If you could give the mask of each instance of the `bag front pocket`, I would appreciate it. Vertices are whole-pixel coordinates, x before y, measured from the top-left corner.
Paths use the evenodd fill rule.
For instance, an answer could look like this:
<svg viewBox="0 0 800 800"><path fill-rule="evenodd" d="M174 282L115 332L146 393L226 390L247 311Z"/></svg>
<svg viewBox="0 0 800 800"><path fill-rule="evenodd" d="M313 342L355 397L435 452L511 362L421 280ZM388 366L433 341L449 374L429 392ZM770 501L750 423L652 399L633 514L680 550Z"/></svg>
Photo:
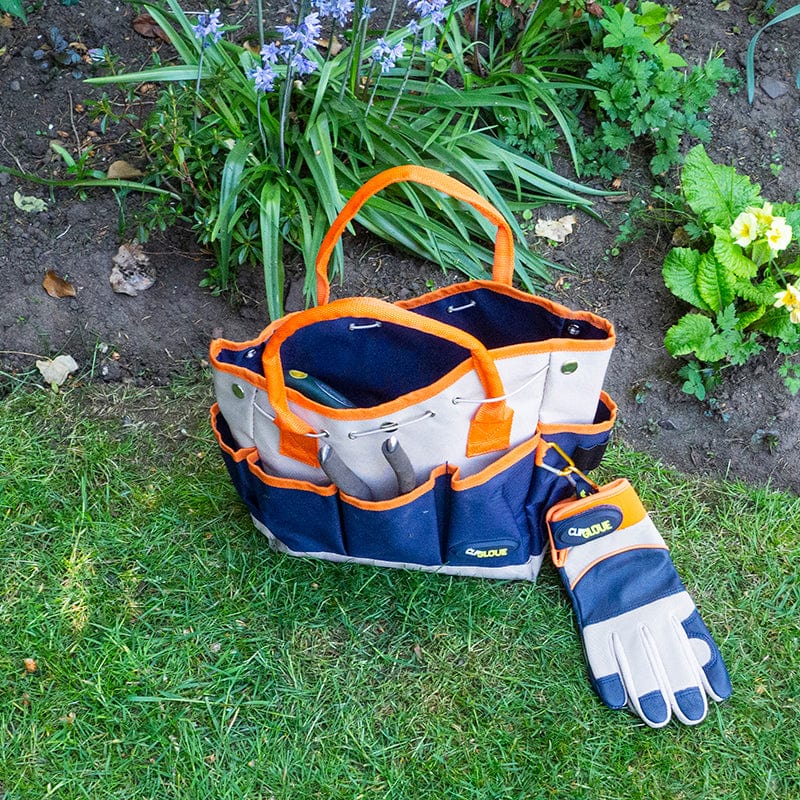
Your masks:
<svg viewBox="0 0 800 800"><path fill-rule="evenodd" d="M523 564L537 551L532 550L526 510L526 502L534 472L534 456L539 440L538 436L519 445L478 473L462 478L457 470L451 482L450 506L446 563L453 566L494 567Z"/></svg>
<svg viewBox="0 0 800 800"><path fill-rule="evenodd" d="M447 496L451 471L444 465L432 471L427 481L408 493L389 500L365 501L341 493L340 502L347 554L354 558L408 565L438 566L443 562L444 525L447 512Z"/></svg>

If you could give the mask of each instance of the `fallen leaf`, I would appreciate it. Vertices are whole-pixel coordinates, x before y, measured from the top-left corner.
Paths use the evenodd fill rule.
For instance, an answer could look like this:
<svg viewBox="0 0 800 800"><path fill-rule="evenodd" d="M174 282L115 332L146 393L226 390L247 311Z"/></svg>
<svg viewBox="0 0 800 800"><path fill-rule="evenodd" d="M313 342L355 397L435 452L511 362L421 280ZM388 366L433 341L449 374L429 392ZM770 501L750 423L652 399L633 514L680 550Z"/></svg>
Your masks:
<svg viewBox="0 0 800 800"><path fill-rule="evenodd" d="M413 651L417 659L421 661L423 659L423 655L422 650L419 644L415 644L413 648Z"/></svg>
<svg viewBox="0 0 800 800"><path fill-rule="evenodd" d="M38 670L38 665L35 659L31 658L24 658L24 664L26 672L31 673L36 673Z"/></svg>
<svg viewBox="0 0 800 800"><path fill-rule="evenodd" d="M48 295L55 298L72 297L76 297L76 289L72 284L59 276L52 270L48 270L43 280L42 285Z"/></svg>
<svg viewBox="0 0 800 800"><path fill-rule="evenodd" d="M143 251L141 245L136 242L122 244L113 259L113 266L109 279L113 292L135 296L151 287L156 279L146 271L149 265L149 258Z"/></svg>
<svg viewBox="0 0 800 800"><path fill-rule="evenodd" d="M620 177L615 177L612 181L611 185L612 189L616 190L620 189L622 185L622 181Z"/></svg>
<svg viewBox="0 0 800 800"><path fill-rule="evenodd" d="M691 240L687 232L683 226L676 228L672 236L671 243L673 247L688 247L691 242Z"/></svg>
<svg viewBox="0 0 800 800"><path fill-rule="evenodd" d="M0 27L9 28L13 28L13 19L10 14L5 14L0 14Z"/></svg>
<svg viewBox="0 0 800 800"><path fill-rule="evenodd" d="M135 32L146 38L158 38L165 42L169 42L169 38L156 22L154 18L149 13L142 13L132 21L132 26Z"/></svg>
<svg viewBox="0 0 800 800"><path fill-rule="evenodd" d="M576 223L576 219L574 215L566 215L556 220L542 219L537 220L534 232L538 236L542 237L555 242L564 242L567 236L572 233L573 227Z"/></svg>
<svg viewBox="0 0 800 800"><path fill-rule="evenodd" d="M36 366L43 378L51 387L56 388L62 385L70 374L74 372L78 369L78 365L72 357L68 355L60 355L53 359L39 360L36 361Z"/></svg>
<svg viewBox="0 0 800 800"><path fill-rule="evenodd" d="M318 45L323 49L328 51L333 58L343 49L343 45L339 39L334 35L331 39L326 38L322 38L315 42Z"/></svg>
<svg viewBox="0 0 800 800"><path fill-rule="evenodd" d="M45 201L35 196L28 196L22 195L19 191L15 191L13 198L15 205L21 210L27 213L37 213L47 210L47 205Z"/></svg>
<svg viewBox="0 0 800 800"><path fill-rule="evenodd" d="M112 179L130 179L142 176L144 173L136 167L124 160L117 160L111 163L107 171L107 178Z"/></svg>

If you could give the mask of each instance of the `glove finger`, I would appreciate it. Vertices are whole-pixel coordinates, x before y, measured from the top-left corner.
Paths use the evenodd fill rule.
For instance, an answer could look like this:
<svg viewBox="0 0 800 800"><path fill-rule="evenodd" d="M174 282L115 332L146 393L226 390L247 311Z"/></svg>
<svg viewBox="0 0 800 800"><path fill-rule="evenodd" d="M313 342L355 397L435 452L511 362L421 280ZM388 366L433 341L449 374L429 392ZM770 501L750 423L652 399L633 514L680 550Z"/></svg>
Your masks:
<svg viewBox="0 0 800 800"><path fill-rule="evenodd" d="M705 680L688 638L679 619L671 615L670 620L674 642L669 643L669 679L671 688L670 692L675 716L684 724L695 725L705 719L708 709L708 704L705 689Z"/></svg>
<svg viewBox="0 0 800 800"><path fill-rule="evenodd" d="M611 635L611 646L627 696L628 706L650 727L659 728L665 726L671 720L671 710L664 691L666 687L663 667L651 637L642 626L631 635L624 638L616 632Z"/></svg>
<svg viewBox="0 0 800 800"><path fill-rule="evenodd" d="M699 673L704 690L713 700L720 702L728 698L733 691L728 673L720 652L705 624L695 608L693 613L681 622L681 626L688 638L692 654L700 668Z"/></svg>

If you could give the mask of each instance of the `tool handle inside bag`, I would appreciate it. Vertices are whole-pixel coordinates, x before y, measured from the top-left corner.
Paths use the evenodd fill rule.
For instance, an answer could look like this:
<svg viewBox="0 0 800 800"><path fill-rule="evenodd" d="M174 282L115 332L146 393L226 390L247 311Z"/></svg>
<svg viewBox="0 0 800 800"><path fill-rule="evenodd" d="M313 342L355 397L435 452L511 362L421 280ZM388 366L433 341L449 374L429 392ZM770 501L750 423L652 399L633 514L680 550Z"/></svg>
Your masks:
<svg viewBox="0 0 800 800"><path fill-rule="evenodd" d="M375 298L348 298L312 308L300 313L288 316L274 331L264 347L262 365L276 424L281 432L280 449L283 454L312 465L318 465L318 443L314 429L289 409L282 361L280 352L282 344L295 333L305 327L317 323L346 318L364 319L405 327L449 341L469 351L473 367L485 391L486 399L478 408L472 419L466 452L470 456L506 449L509 445L513 413L504 400L505 390L495 362L489 352L479 340L460 329ZM334 413L347 414L350 410L344 409Z"/></svg>
<svg viewBox="0 0 800 800"><path fill-rule="evenodd" d="M317 291L317 303L322 306L329 301L330 289L327 272L329 262L335 246L348 225L368 199L378 192L392 184L400 182L414 182L434 188L454 198L468 203L498 228L495 243L493 270L493 281L511 286L514 269L514 247L512 231L507 221L495 207L471 188L450 176L432 169L415 165L403 165L386 170L373 177L354 193L337 217L322 242L316 261Z"/></svg>

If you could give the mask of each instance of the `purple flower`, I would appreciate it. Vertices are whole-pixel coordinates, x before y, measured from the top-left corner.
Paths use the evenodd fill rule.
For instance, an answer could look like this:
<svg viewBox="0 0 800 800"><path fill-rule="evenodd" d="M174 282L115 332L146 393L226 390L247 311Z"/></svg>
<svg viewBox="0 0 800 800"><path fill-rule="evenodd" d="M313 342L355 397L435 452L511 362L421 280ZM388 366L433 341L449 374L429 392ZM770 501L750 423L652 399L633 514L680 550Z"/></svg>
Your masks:
<svg viewBox="0 0 800 800"><path fill-rule="evenodd" d="M405 45L402 41L392 47L384 38L377 38L376 44L371 53L371 57L374 62L380 63L381 73L386 73L395 67L397 60L402 57L405 51Z"/></svg>
<svg viewBox="0 0 800 800"><path fill-rule="evenodd" d="M377 8L367 5L365 5L361 12L361 20L367 20L373 15Z"/></svg>
<svg viewBox="0 0 800 800"><path fill-rule="evenodd" d="M314 4L319 10L319 14L324 18L333 18L339 26L344 26L347 22L354 9L354 0L315 0Z"/></svg>
<svg viewBox="0 0 800 800"><path fill-rule="evenodd" d="M408 7L415 13L419 15L421 24L425 24L429 22L437 26L441 24L445 18L443 10L447 4L447 0L407 0Z"/></svg>
<svg viewBox="0 0 800 800"><path fill-rule="evenodd" d="M265 64L275 64L278 60L281 53L281 48L276 42L268 42L262 47L260 53L262 59Z"/></svg>
<svg viewBox="0 0 800 800"><path fill-rule="evenodd" d="M221 9L216 9L212 12L206 11L198 15L198 19L197 24L192 27L195 37L202 42L203 49L210 46L211 42L216 43L222 38L221 21L220 23Z"/></svg>
<svg viewBox="0 0 800 800"><path fill-rule="evenodd" d="M315 41L320 38L321 32L321 25L318 12L312 12L305 17L296 28L291 26L280 26L276 29L282 35L284 42L295 44L297 50L301 51L314 45Z"/></svg>
<svg viewBox="0 0 800 800"><path fill-rule="evenodd" d="M292 58L291 65L299 76L309 75L316 70L317 66L316 64L301 53L296 53Z"/></svg>
<svg viewBox="0 0 800 800"><path fill-rule="evenodd" d="M420 53L424 54L428 53L436 47L436 43L435 39L429 39L427 40L423 39L420 46Z"/></svg>
<svg viewBox="0 0 800 800"><path fill-rule="evenodd" d="M267 63L261 67L253 67L250 71L248 75L254 82L255 87L257 91L265 92L269 92L273 91L276 77L271 64Z"/></svg>

